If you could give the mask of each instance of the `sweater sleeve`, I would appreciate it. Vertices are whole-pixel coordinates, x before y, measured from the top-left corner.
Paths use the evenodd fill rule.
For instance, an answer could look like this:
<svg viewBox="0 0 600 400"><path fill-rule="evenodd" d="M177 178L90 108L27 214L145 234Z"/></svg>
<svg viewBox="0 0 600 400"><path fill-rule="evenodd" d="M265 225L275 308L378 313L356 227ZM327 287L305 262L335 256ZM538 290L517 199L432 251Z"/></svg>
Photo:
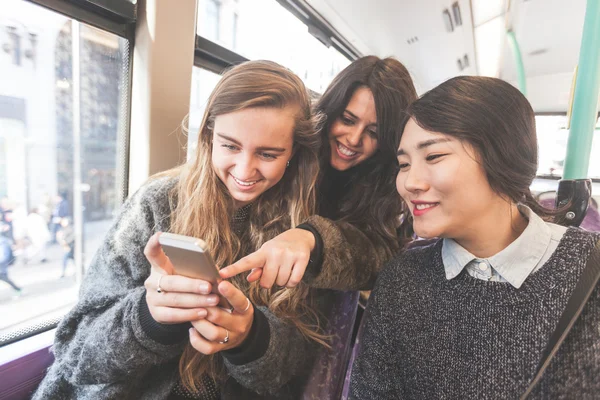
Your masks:
<svg viewBox="0 0 600 400"><path fill-rule="evenodd" d="M322 250L322 262L319 266L315 263L309 263L303 279L304 283L315 288L327 288L339 290L371 290L374 284L381 267L398 251L398 247L392 249L380 238L367 234L355 226L347 222L335 221L319 216L312 216L304 222L313 227L319 234L323 243Z"/></svg>
<svg viewBox="0 0 600 400"><path fill-rule="evenodd" d="M402 392L398 390L397 383L402 380L401 371L395 358L400 351L390 339L395 331L393 323L397 320L387 306L393 303L395 287L388 287L391 282L386 279L381 279L371 294L357 342L358 352L355 360L352 366L349 399L379 399L383 400L403 398Z"/></svg>
<svg viewBox="0 0 600 400"><path fill-rule="evenodd" d="M53 380L65 379L73 385L109 384L126 381L144 374L153 366L172 360L180 354L187 339L186 331L179 340L163 344L150 337L140 318L140 305L145 303L145 290L143 285L150 272L150 265L143 253L145 245L152 234L159 230L168 230L169 212L168 190L172 185L171 180L158 179L150 182L126 202L119 217L113 225L86 272L80 291L79 301L58 326L53 350L55 361L42 385L52 385Z"/></svg>
<svg viewBox="0 0 600 400"><path fill-rule="evenodd" d="M314 358L322 345L304 336L294 323L277 316L266 307L257 307L267 320L268 324L268 344L263 355L259 358L241 365L234 364L231 359L224 357L226 367L229 373L238 383L260 395L271 395L275 394L295 377L304 376L310 372ZM323 312L329 302L330 295L329 291L317 290L315 294L318 313ZM315 324L316 320L304 322Z"/></svg>

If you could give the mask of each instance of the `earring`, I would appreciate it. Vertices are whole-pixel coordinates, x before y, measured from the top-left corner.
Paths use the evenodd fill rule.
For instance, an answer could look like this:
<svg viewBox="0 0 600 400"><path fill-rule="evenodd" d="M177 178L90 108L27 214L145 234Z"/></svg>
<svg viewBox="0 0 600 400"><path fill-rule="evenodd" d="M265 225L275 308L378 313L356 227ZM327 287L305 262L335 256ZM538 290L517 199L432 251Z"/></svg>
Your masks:
<svg viewBox="0 0 600 400"><path fill-rule="evenodd" d="M290 166L290 160L288 160L286 166L286 168Z"/></svg>

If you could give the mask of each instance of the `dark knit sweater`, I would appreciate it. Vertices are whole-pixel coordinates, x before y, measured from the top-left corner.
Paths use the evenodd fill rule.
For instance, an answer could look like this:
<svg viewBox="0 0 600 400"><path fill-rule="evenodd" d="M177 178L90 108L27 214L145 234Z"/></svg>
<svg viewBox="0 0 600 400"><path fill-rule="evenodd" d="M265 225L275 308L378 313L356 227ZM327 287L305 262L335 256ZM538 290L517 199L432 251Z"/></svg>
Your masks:
<svg viewBox="0 0 600 400"><path fill-rule="evenodd" d="M543 267L528 278L519 290L507 283L489 282L471 277L464 272L453 280L446 280L441 256L442 242L409 251L394 259L381 273L370 300L357 358L353 367L350 390L352 399L518 399L532 379L547 343L586 263L588 257L600 235L573 228L566 232L557 249ZM600 288L596 288L582 314L530 398L560 399L567 398L590 399L600 397Z"/></svg>

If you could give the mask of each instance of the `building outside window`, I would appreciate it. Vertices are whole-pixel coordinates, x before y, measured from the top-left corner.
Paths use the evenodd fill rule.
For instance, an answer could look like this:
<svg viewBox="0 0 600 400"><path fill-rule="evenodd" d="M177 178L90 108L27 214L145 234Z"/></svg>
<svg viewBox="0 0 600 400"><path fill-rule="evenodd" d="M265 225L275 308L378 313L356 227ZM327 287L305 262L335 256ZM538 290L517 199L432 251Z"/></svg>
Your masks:
<svg viewBox="0 0 600 400"><path fill-rule="evenodd" d="M5 282L0 280L0 337L7 332L64 315L77 298L78 286L75 272L88 265L106 233L116 211L120 206L117 194L117 142L123 121L119 112L122 98L128 94L128 85L123 85L128 69L128 40L78 22L79 34L74 31L74 20L23 0L4 0L0 13L0 48L15 50L14 43L20 43L20 59L16 64L13 52L0 51L0 76L11 78L0 80L0 188L2 219L0 223L0 233L11 241L16 260L8 269L10 280L22 290L18 291ZM82 225L81 250L76 257L65 257L72 246L72 230L75 223ZM74 130L74 92L78 88L80 129ZM75 149L80 154L81 182L75 182ZM75 196L82 197L82 210L73 210ZM74 59L74 36L79 44L79 57ZM74 65L79 67L79 77L73 77ZM75 259L82 259L82 265L76 266ZM81 146L75 147L77 133Z"/></svg>

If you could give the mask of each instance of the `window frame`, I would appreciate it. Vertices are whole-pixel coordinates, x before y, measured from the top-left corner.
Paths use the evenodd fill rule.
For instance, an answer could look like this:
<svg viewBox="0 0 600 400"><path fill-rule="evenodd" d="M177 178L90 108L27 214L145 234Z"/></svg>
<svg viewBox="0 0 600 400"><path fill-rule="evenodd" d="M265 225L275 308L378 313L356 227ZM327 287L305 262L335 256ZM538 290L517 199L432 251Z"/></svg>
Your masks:
<svg viewBox="0 0 600 400"><path fill-rule="evenodd" d="M25 0L83 23L114 34L129 40L133 42L135 34L135 27L137 19L137 4L133 4L126 0L80 0L76 2L69 0Z"/></svg>
<svg viewBox="0 0 600 400"><path fill-rule="evenodd" d="M279 4L306 25L309 33L327 47L333 47L352 62L363 56L360 52L311 7L302 0L274 0ZM220 74L226 69L243 62L248 61L248 59L240 54L226 48L196 33L195 47L194 66L208 70Z"/></svg>
<svg viewBox="0 0 600 400"><path fill-rule="evenodd" d="M117 201L122 205L128 196L130 135L133 63L135 30L137 19L137 5L124 0L83 0L76 2L65 0L24 0L79 22L110 33L128 40L128 68L127 75L123 74L125 80L124 87L125 93L119 97L119 118L123 118L123 123L117 135L116 180L118 185ZM62 317L58 318L50 318L37 323L10 330L0 335L0 348L56 328Z"/></svg>
<svg viewBox="0 0 600 400"><path fill-rule="evenodd" d="M313 8L303 0L276 0L279 4L290 12L306 25L310 33L317 39L327 47L333 47L341 53L351 61L353 61L363 56L361 52L346 39Z"/></svg>

